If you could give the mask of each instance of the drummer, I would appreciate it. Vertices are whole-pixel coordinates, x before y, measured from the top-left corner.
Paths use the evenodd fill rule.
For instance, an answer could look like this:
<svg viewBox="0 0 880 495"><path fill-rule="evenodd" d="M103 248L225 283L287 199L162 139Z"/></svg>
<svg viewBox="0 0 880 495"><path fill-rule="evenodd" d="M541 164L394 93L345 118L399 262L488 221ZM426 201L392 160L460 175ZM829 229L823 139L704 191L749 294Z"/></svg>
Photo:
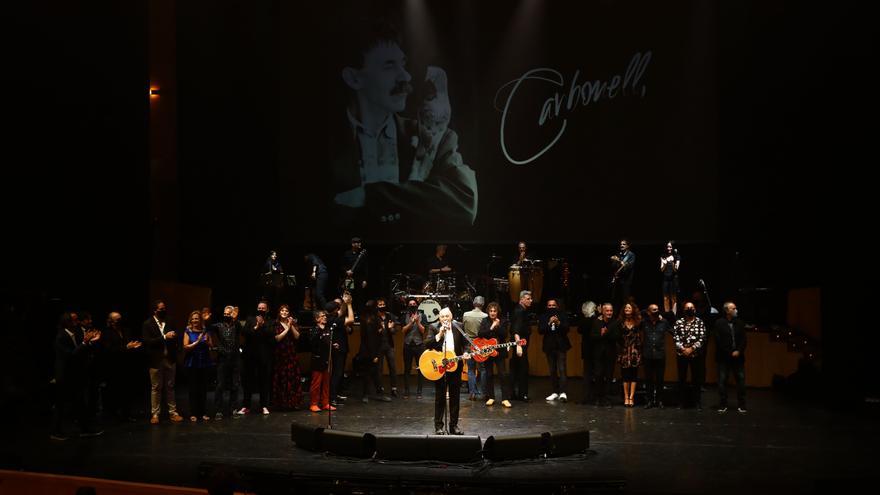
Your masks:
<svg viewBox="0 0 880 495"><path fill-rule="evenodd" d="M534 258L533 253L528 253L528 247L525 241L519 241L517 248L517 255L514 259L512 264L518 266L531 262Z"/></svg>
<svg viewBox="0 0 880 495"><path fill-rule="evenodd" d="M438 244L435 249L435 254L429 262L428 269L429 277L436 274L453 272L453 268L446 257L447 249L447 245L443 244Z"/></svg>

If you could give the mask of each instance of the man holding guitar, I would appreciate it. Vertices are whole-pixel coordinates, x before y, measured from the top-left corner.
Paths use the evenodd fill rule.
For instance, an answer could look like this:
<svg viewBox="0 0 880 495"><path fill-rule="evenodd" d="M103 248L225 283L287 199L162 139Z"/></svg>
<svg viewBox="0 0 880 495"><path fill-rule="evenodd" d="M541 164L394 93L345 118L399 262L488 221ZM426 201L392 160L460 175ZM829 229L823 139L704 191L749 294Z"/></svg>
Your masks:
<svg viewBox="0 0 880 495"><path fill-rule="evenodd" d="M461 379L461 373L456 365L448 370L443 369L443 377L435 381L435 412L434 417L435 433L441 435L446 433L454 435L460 435L464 433L458 428ZM439 321L429 327L426 337L426 348L442 352L445 356L452 357L459 356L463 359L469 359L470 355L466 352L468 343L464 336L461 324L453 320L452 311L447 307L440 310ZM447 390L449 399L449 419L444 432L444 417L446 410L446 404Z"/></svg>
<svg viewBox="0 0 880 495"><path fill-rule="evenodd" d="M618 254L610 257L613 273L611 282L612 288L612 303L617 307L622 307L625 303L629 301L634 274L634 267L636 259L635 253L630 248L630 242L626 239L621 239Z"/></svg>
<svg viewBox="0 0 880 495"><path fill-rule="evenodd" d="M368 272L367 254L365 249L362 249L362 239L354 236L351 240L351 250L347 250L343 253L340 265L342 273L341 280L341 290L346 291L351 294L354 301L358 301L361 306L366 299L364 292L367 286Z"/></svg>

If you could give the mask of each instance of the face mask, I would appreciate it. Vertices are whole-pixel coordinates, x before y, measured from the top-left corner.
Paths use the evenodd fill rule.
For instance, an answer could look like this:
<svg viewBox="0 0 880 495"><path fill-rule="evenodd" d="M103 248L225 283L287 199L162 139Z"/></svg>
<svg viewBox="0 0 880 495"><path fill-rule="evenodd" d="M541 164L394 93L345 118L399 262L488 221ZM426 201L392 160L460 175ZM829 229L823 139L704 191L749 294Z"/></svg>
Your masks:
<svg viewBox="0 0 880 495"><path fill-rule="evenodd" d="M690 317L695 315L695 310L693 309L686 309L684 313L685 313L685 315Z"/></svg>
<svg viewBox="0 0 880 495"><path fill-rule="evenodd" d="M224 321L229 322L231 322L233 319L234 318L230 315L224 315Z"/></svg>
<svg viewBox="0 0 880 495"><path fill-rule="evenodd" d="M264 317L266 316L266 311L261 310L257 312L258 317L259 316Z"/></svg>
<svg viewBox="0 0 880 495"><path fill-rule="evenodd" d="M162 319L166 316L167 310L159 310L156 312L156 316L161 319Z"/></svg>

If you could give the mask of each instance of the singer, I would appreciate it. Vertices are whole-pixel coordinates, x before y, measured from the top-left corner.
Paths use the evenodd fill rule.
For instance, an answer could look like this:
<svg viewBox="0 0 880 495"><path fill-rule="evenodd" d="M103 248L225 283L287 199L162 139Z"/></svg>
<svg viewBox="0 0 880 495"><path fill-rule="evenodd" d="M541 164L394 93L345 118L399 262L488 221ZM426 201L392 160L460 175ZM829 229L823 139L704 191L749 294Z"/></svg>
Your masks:
<svg viewBox="0 0 880 495"><path fill-rule="evenodd" d="M435 412L434 417L435 433L440 436L446 433L454 435L462 435L463 433L458 427L461 380L461 371L457 367L455 371L446 372L443 378L435 381ZM431 325L428 330L426 348L439 351L452 351L457 356L463 355L465 360L469 359L470 355L464 352L466 348L466 342L461 324L453 319L451 310L447 307L441 310L439 314L439 322ZM446 410L447 391L449 403L449 420L444 431L444 417Z"/></svg>

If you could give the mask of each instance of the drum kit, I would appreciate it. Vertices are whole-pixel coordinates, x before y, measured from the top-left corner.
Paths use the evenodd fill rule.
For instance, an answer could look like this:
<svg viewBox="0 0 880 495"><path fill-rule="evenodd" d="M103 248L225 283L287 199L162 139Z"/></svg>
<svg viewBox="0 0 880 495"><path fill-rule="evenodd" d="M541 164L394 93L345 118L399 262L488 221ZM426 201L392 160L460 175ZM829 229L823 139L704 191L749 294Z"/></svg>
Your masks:
<svg viewBox="0 0 880 495"><path fill-rule="evenodd" d="M444 306L449 306L453 313L459 316L476 295L476 290L466 276L460 278L455 272L443 272L432 274L427 278L413 274L400 273L392 275L391 282L391 289L392 297L404 307L407 300L414 299L419 302L418 311L425 315L426 321L430 324L438 321L440 311Z"/></svg>
<svg viewBox="0 0 880 495"><path fill-rule="evenodd" d="M407 273L398 273L391 276L391 299L404 308L408 300L415 299L419 304L418 311L424 315L429 324L437 322L441 308L448 306L456 317L460 317L463 312L470 309L473 299L479 293L470 277L452 272L431 273L428 277ZM531 290L534 301L541 301L544 282L544 272L543 261L538 259L524 259L510 266L506 278L499 273L477 277L480 281L479 286L485 290L485 296L492 292L499 296L508 295L512 304L518 301L520 290Z"/></svg>

